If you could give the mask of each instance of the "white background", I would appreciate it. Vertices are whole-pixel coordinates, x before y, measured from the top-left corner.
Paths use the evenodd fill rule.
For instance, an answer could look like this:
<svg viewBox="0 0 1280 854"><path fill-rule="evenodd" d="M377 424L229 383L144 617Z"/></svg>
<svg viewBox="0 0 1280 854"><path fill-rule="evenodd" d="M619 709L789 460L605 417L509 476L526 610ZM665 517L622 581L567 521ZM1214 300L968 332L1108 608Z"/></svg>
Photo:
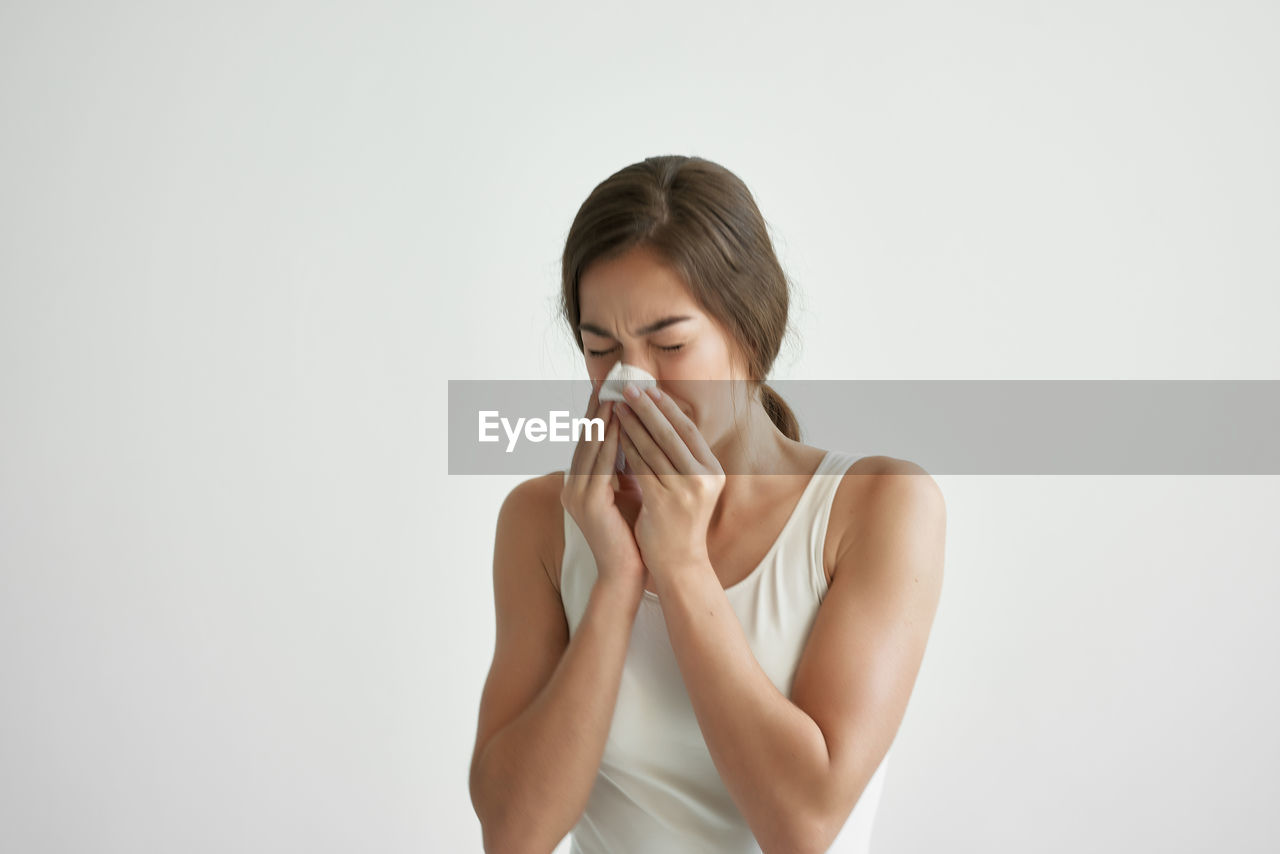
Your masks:
<svg viewBox="0 0 1280 854"><path fill-rule="evenodd" d="M466 779L480 690L492 650L491 555L497 507L518 478L447 476L444 408L448 379L583 378L586 370L555 314L559 252L578 204L609 173L651 154L699 154L733 169L752 189L799 291L777 379L1279 379L1280 7L1268 2L909 2L888 4L512 3L497 7L407 3L21 3L0 5L0 850L19 852L456 852L480 850ZM949 509L946 582L929 648L890 766L873 845L878 852L1274 851L1280 843L1276 600L1280 597L1280 481L1275 477L939 477Z"/></svg>

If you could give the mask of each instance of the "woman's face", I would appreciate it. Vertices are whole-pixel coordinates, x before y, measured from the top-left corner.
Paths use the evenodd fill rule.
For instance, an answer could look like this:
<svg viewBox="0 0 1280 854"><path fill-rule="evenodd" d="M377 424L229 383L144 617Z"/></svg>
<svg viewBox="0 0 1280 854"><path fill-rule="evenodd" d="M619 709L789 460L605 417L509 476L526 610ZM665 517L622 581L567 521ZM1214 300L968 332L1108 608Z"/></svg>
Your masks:
<svg viewBox="0 0 1280 854"><path fill-rule="evenodd" d="M699 428L709 445L714 446L734 427L734 405L740 414L746 406L746 388L726 380L747 378L746 369L729 335L696 302L677 272L663 263L661 257L646 247L638 246L616 258L594 262L581 275L579 284L580 326L588 372L597 387L618 361L641 368L656 378L659 386Z"/></svg>

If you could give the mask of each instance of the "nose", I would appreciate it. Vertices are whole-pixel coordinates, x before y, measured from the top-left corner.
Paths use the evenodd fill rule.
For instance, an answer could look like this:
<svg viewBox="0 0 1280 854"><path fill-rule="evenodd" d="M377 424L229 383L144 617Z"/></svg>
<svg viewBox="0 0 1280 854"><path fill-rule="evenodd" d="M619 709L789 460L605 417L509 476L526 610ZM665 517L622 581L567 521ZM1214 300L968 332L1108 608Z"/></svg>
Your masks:
<svg viewBox="0 0 1280 854"><path fill-rule="evenodd" d="M642 356L635 354L628 356L624 350L623 356L618 360L622 363L642 370L656 379L660 379L657 372L657 366L653 364Z"/></svg>
<svg viewBox="0 0 1280 854"><path fill-rule="evenodd" d="M595 383L597 388L601 386L608 375L617 369L620 364L640 369L656 380L659 389L664 389L662 379L658 373L659 369L653 360L633 350L629 354L625 347L621 349L621 355L607 365L602 374L596 379Z"/></svg>

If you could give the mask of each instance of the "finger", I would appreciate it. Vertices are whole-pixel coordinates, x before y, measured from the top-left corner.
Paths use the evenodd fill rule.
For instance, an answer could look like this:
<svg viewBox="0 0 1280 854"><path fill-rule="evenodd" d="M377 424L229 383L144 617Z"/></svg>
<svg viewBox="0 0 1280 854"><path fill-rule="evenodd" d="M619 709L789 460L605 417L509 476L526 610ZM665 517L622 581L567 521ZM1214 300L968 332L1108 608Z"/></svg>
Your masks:
<svg viewBox="0 0 1280 854"><path fill-rule="evenodd" d="M694 459L704 467L714 470L719 470L719 463L698 427L670 396L653 387L649 392L652 397L656 391L655 403L660 412L664 413Z"/></svg>
<svg viewBox="0 0 1280 854"><path fill-rule="evenodd" d="M623 433L652 472L660 476L677 474L675 468L663 451L656 443L629 405L619 410L622 421Z"/></svg>
<svg viewBox="0 0 1280 854"><path fill-rule="evenodd" d="M653 475L654 471L645 461L632 440L624 431L621 435L624 452L629 463L635 475ZM637 484L643 484L644 480L636 478Z"/></svg>
<svg viewBox="0 0 1280 854"><path fill-rule="evenodd" d="M617 418L608 418L612 405L612 401L605 401L606 410L603 417L607 418L604 437L592 467L592 472L597 476L612 477L615 468L619 444L618 437L621 429Z"/></svg>
<svg viewBox="0 0 1280 854"><path fill-rule="evenodd" d="M665 414L659 409L651 396L652 389L647 392L643 392L627 403L646 430L655 445L671 463L670 470L666 471L659 467L642 437L632 430L632 437L659 475L679 472L686 473L694 473L702 471L681 437Z"/></svg>

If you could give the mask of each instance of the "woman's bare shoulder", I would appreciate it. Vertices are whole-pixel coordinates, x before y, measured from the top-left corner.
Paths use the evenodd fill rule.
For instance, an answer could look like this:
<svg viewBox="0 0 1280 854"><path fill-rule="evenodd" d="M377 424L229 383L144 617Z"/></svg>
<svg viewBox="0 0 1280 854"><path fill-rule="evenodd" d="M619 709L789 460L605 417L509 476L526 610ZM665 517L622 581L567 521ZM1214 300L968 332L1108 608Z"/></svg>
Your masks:
<svg viewBox="0 0 1280 854"><path fill-rule="evenodd" d="M843 553L845 540L852 534L857 523L864 515L862 509L877 484L883 481L882 475L920 475L923 488L937 488L936 483L924 468L911 461L883 455L868 455L857 459L846 471L833 497L829 524L824 546L825 570L830 583L837 556Z"/></svg>
<svg viewBox="0 0 1280 854"><path fill-rule="evenodd" d="M564 511L561 498L565 472L557 471L524 480L512 488L505 501L500 516L515 529L509 532L536 552L553 587L559 590L559 576L564 544Z"/></svg>

